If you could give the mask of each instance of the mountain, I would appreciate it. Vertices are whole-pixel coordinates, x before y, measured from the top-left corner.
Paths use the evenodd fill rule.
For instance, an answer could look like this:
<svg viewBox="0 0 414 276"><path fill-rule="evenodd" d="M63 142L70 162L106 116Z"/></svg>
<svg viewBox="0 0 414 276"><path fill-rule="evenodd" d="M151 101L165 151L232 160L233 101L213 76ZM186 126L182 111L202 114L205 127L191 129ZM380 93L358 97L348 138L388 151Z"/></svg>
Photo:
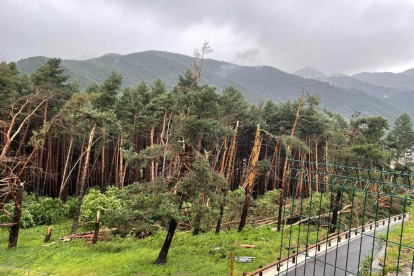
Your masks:
<svg viewBox="0 0 414 276"><path fill-rule="evenodd" d="M399 92L396 89L375 85L358 79L353 77L345 76L340 76L332 77L332 76L327 78L330 84L347 89L351 88L359 90L364 92L370 95L380 98L389 97Z"/></svg>
<svg viewBox="0 0 414 276"><path fill-rule="evenodd" d="M394 105L399 107L406 112L412 117L410 118L414 118L414 107L413 109L414 103L414 91L404 91L399 93L392 96L387 100Z"/></svg>
<svg viewBox="0 0 414 276"><path fill-rule="evenodd" d="M387 97L399 92L399 91L393 88L380 86L369 83L347 75L338 73L334 73L329 76L325 75L314 69L309 67L307 67L294 73L296 75L325 82L335 86L347 89L356 89L378 98L382 98Z"/></svg>
<svg viewBox="0 0 414 276"><path fill-rule="evenodd" d="M332 77L343 77L348 76L346 74L338 73L333 73L329 76Z"/></svg>
<svg viewBox="0 0 414 276"><path fill-rule="evenodd" d="M233 85L241 91L249 101L256 102L263 100L272 99L276 102L284 102L290 100L295 100L299 97L304 86L309 94L319 94L321 101L321 106L330 110L348 117L356 111L361 112L363 116L381 115L392 120L399 116L401 111L392 105L377 98L355 89L344 89L316 80L303 78L268 66L252 67L238 65L210 59L205 59L203 65L203 71L202 82L216 86L219 92L229 85ZM71 79L78 78L83 88L93 82L102 83L113 70L123 74L123 85L134 85L144 80L148 83L153 83L158 76L166 83L167 87L171 88L178 83L179 75L184 75L187 69L192 67L192 57L161 51L147 51L128 55L110 54L86 60L62 60L62 66ZM23 73L29 74L39 66L47 61L47 57L32 57L17 62L19 70Z"/></svg>
<svg viewBox="0 0 414 276"><path fill-rule="evenodd" d="M413 71L408 70L408 73L396 73L386 72L374 73L364 72L351 76L358 79L375 85L393 88L399 91L414 90L414 76L409 74Z"/></svg>
<svg viewBox="0 0 414 276"><path fill-rule="evenodd" d="M307 68L303 68L293 73L293 74L304 78L308 78L315 79L322 78L326 77L326 75L315 69L310 67L305 67Z"/></svg>
<svg viewBox="0 0 414 276"><path fill-rule="evenodd" d="M407 74L414 77L414 68L407 70L403 72L403 74Z"/></svg>

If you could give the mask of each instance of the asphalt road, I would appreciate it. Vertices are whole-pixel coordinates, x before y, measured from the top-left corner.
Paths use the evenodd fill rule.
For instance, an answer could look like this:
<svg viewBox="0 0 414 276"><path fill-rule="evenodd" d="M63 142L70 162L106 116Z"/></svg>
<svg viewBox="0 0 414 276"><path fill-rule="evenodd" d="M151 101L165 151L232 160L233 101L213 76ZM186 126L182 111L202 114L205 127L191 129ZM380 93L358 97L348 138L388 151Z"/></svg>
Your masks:
<svg viewBox="0 0 414 276"><path fill-rule="evenodd" d="M348 243L344 243L339 246L329 250L316 256L316 258L307 258L306 261L299 264L287 273L288 276L313 275L341 276L350 275L357 275L358 270L358 266L363 260L365 255L371 255L374 240L372 237L364 236L358 236L349 242L349 250L348 247ZM374 259L379 250L375 245L374 247ZM336 263L336 268L332 265ZM347 274L345 271L352 272Z"/></svg>

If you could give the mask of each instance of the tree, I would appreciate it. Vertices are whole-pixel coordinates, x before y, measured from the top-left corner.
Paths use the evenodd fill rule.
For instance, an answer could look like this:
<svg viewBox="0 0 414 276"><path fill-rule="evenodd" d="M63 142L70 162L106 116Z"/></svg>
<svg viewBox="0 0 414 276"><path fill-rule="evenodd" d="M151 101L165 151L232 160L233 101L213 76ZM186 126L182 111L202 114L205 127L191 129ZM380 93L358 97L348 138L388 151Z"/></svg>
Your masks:
<svg viewBox="0 0 414 276"><path fill-rule="evenodd" d="M397 165L399 157L404 157L406 163L406 157L407 151L414 149L414 135L413 124L410 117L407 113L404 113L396 119L394 126L391 132L394 140L395 141L394 146L397 151Z"/></svg>
<svg viewBox="0 0 414 276"><path fill-rule="evenodd" d="M109 77L103 83L100 88L100 96L96 101L96 106L102 111L106 111L112 108L113 108L114 104L115 104L116 98L120 91L122 83L122 74L116 73L118 72L113 71ZM91 86L88 88L92 91L95 87Z"/></svg>
<svg viewBox="0 0 414 276"><path fill-rule="evenodd" d="M31 78L33 85L36 87L47 84L49 84L57 88L61 88L65 86L65 82L70 78L66 75L62 75L65 70L60 67L61 59L57 58L52 58L47 61L48 62L37 69L37 70L32 73Z"/></svg>
<svg viewBox="0 0 414 276"><path fill-rule="evenodd" d="M19 94L18 91L18 84L19 80L18 75L19 73L16 66L16 63L13 62L8 64L4 61L0 61L0 108L9 104L13 102Z"/></svg>

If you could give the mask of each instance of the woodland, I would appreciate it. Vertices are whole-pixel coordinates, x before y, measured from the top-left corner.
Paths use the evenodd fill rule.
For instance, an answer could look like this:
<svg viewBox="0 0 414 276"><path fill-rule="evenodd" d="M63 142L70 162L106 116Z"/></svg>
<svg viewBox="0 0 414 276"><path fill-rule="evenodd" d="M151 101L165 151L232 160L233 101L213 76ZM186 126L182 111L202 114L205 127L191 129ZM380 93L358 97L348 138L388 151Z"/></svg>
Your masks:
<svg viewBox="0 0 414 276"><path fill-rule="evenodd" d="M313 163L330 164L346 164L353 166L389 170L392 163L396 171L410 173L413 167L410 159L414 145L414 131L410 116L405 113L392 122L380 116L364 117L356 110L350 119L320 107L320 98L316 95L309 95L304 86L299 99L278 104L271 100L254 104L248 102L239 90L231 86L219 91L214 87L201 82L204 56L211 50L206 44L194 57L193 66L181 75L173 89L168 89L161 78L152 83L141 82L133 86L122 86L122 74L114 71L101 83L93 83L82 89L78 80L68 81L69 77L60 66L61 59L51 58L29 75L20 75L15 62L1 61L0 66L0 226L8 230L8 249L18 247L19 230L40 225L52 225L64 219L70 220L71 228L65 235L76 235L81 227L88 225L93 230L96 225L113 230L117 236L144 239L154 235L166 236L157 257L152 261L156 264L165 264L175 234L179 231L191 232L193 236L203 235L212 231L219 236L236 225L238 232L246 231L246 224L260 225L260 220L272 217L279 221L282 203L291 199L281 196L280 190L292 191L290 183L286 181L290 160L306 161L310 171ZM321 197L330 198L326 191L319 190L304 180L303 193L309 194L311 189ZM103 237L91 232L91 242L95 243Z"/></svg>

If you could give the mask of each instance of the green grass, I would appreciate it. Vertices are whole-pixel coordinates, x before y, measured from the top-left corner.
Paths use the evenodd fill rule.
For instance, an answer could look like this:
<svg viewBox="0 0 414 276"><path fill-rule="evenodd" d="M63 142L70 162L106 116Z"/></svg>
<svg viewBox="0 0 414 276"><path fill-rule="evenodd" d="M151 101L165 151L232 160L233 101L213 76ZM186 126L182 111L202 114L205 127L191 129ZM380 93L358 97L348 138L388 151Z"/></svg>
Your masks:
<svg viewBox="0 0 414 276"><path fill-rule="evenodd" d="M387 252L386 261L386 267L388 271L397 271L397 263L399 263L399 270L403 269L404 265L408 265L411 269L411 263L413 259L414 250L410 248L414 248L414 208L410 208L410 219L404 223L402 234L401 248L397 245L389 243ZM400 226L392 231L389 235L388 239L393 242L400 243L400 240L402 227Z"/></svg>
<svg viewBox="0 0 414 276"><path fill-rule="evenodd" d="M59 238L70 233L70 220L53 226L53 233L51 242L57 242L49 246L42 246L45 233L48 226L42 226L26 229L21 229L18 246L14 249L7 250L8 233L6 229L0 230L0 275L26 275L23 270L11 270L4 267L15 267L30 269L30 275L37 275L36 273L45 273L51 275L115 275L228 275L230 270L230 251L234 251L235 256L252 256L256 258L252 263L247 264L235 263L235 275L239 275L256 269L260 266L275 261L278 256L280 244L280 233L274 232L269 225L255 229L247 226L240 234L236 230L224 231L217 235L212 232L201 234L195 237L190 234L176 233L168 257L168 262L164 265L153 265L165 238L165 232L161 231L148 238L139 240L134 238L115 238L110 241L99 242L95 245L86 244L81 240L77 240L67 243L60 243ZM255 244L255 248L248 249L240 247L239 243ZM301 230L301 244L306 241L306 231ZM297 227L292 230L292 237L297 237ZM315 240L316 236L312 233L310 240ZM290 231L285 231L286 236ZM213 249L219 247L218 251Z"/></svg>

